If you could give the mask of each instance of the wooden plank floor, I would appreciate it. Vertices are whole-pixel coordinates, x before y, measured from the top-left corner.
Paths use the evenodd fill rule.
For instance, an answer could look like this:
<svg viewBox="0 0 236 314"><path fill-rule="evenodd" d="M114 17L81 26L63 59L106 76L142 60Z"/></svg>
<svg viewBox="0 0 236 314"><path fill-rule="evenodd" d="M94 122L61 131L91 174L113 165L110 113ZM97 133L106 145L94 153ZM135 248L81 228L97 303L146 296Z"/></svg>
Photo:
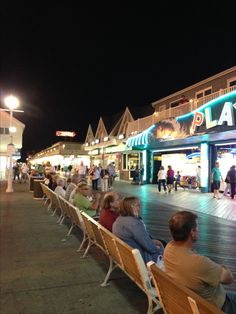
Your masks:
<svg viewBox="0 0 236 314"><path fill-rule="evenodd" d="M232 200L228 196L218 200L212 198L212 194L205 194L195 191L181 190L167 194L157 192L157 185L152 185L136 186L122 182L115 182L113 189L124 195L134 195L140 197L142 205L142 216L148 230L153 237L164 239L168 241L171 239L168 226L168 221L170 217L175 211L182 210L190 210L196 212L199 218L199 239L194 248L201 254L209 257L217 263L227 265L233 273L235 279L234 284L225 287L236 292L236 248L235 244L236 228L236 199Z"/></svg>

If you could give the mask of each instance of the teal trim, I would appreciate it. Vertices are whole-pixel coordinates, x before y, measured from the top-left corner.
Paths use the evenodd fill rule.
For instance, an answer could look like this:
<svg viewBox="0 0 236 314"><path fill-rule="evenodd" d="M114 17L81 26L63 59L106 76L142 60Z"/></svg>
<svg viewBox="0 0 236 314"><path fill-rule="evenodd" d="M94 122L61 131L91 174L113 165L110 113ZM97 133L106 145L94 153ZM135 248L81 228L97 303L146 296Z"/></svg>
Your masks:
<svg viewBox="0 0 236 314"><path fill-rule="evenodd" d="M148 138L149 132L156 126L154 125L153 125L141 133L135 136L128 138L126 144L127 147L137 146L141 146L149 144L148 143Z"/></svg>
<svg viewBox="0 0 236 314"><path fill-rule="evenodd" d="M215 99L210 101L198 108L191 112L181 116L177 117L176 116L176 120L183 119L188 117L192 115L194 115L194 113L200 111L209 106L215 105L217 103L231 97L236 96L236 90L221 96Z"/></svg>

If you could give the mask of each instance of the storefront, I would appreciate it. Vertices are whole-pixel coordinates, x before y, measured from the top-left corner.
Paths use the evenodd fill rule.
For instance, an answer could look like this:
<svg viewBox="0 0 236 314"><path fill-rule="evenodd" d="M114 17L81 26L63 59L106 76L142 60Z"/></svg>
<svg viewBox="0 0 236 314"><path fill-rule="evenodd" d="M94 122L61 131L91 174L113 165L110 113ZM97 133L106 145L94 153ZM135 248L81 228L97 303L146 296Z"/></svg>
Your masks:
<svg viewBox="0 0 236 314"><path fill-rule="evenodd" d="M136 168L137 166L139 170L143 165L144 167L144 161L145 159L145 164L146 166L146 150L142 151L137 150L133 150L131 151L127 151L123 153L122 158L122 174L121 179L126 180L133 180L133 173ZM145 166L144 180L145 182L146 178L146 168Z"/></svg>
<svg viewBox="0 0 236 314"><path fill-rule="evenodd" d="M177 175L177 170L181 177L181 183L180 181L181 186L186 187L197 188L197 180L198 170L201 163L200 149L197 145L193 147L184 147L174 150L170 150L166 149L162 150L161 149L152 151L152 168L151 166L152 172L151 176L152 178L152 183L157 183L157 173L162 165L166 171L170 164Z"/></svg>
<svg viewBox="0 0 236 314"><path fill-rule="evenodd" d="M126 147L125 144L121 143L119 145L97 148L98 149L91 150L87 153L90 155L90 159L91 165L95 165L97 166L101 165L103 168L107 168L107 167L110 163L114 163L115 165L115 169L117 177L117 180L119 180L121 175L122 161L122 151L123 153Z"/></svg>
<svg viewBox="0 0 236 314"><path fill-rule="evenodd" d="M132 146L132 149L136 148L141 149L145 148L148 156L146 165L147 175L151 182L155 183L158 170L162 164L166 169L168 165L172 165L173 169L180 172L183 177L192 177L192 187L196 186L195 182L196 172L199 165L201 168L200 174L201 188L202 193L211 191L211 186L210 177L211 171L217 159L219 162L223 178L225 178L226 174L229 169L235 162L236 124L235 126L236 116L236 91L232 91L208 102L203 105L196 110L182 116L172 119L164 120L159 122L137 136L130 138L127 142L128 146Z"/></svg>
<svg viewBox="0 0 236 314"><path fill-rule="evenodd" d="M75 169L82 161L85 166L90 166L90 156L82 149L82 145L80 143L70 142L58 142L52 146L36 154L29 160L32 165L47 164L45 163L50 162L54 166L59 166L60 164L60 169L72 165Z"/></svg>

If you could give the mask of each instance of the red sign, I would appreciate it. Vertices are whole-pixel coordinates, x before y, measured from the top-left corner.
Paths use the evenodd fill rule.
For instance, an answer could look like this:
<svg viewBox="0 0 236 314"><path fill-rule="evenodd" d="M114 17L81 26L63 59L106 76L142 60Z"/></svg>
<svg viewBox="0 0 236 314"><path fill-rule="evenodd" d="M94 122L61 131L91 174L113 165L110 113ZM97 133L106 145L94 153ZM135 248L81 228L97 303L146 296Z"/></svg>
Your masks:
<svg viewBox="0 0 236 314"><path fill-rule="evenodd" d="M76 133L75 132L67 131L56 131L56 136L67 137L75 137Z"/></svg>

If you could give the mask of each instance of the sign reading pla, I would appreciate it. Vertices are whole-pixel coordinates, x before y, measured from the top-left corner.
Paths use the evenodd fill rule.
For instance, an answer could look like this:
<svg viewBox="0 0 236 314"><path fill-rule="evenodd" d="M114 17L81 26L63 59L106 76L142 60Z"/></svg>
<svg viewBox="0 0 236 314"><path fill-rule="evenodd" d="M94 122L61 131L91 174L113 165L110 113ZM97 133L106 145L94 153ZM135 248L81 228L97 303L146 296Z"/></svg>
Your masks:
<svg viewBox="0 0 236 314"><path fill-rule="evenodd" d="M204 111L205 111L205 113L199 112L195 112L190 130L191 134L192 134L196 131L196 127L203 125L204 121L206 122L206 129L212 128L218 125L223 125L225 121L225 123L229 126L231 126L235 125L233 110L233 109L235 105L236 104L232 105L232 102L225 102L219 120L215 119L216 120L212 120L212 114L211 107L207 107Z"/></svg>

